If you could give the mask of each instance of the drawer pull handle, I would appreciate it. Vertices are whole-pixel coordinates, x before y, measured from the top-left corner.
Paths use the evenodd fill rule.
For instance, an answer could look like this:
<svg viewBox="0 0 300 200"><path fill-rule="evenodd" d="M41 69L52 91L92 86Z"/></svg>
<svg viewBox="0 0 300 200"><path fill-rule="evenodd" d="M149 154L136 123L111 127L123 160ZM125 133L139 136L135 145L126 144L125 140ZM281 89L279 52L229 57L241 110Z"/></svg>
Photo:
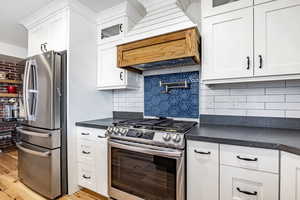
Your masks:
<svg viewBox="0 0 300 200"><path fill-rule="evenodd" d="M251 162L255 162L258 161L258 158L252 158L254 159L249 158L245 158L243 157L237 156L238 159Z"/></svg>
<svg viewBox="0 0 300 200"><path fill-rule="evenodd" d="M90 152L84 151L81 152L84 154L90 154Z"/></svg>
<svg viewBox="0 0 300 200"><path fill-rule="evenodd" d="M81 135L86 136L90 135L90 133L81 133Z"/></svg>
<svg viewBox="0 0 300 200"><path fill-rule="evenodd" d="M82 177L85 179L91 179L91 177L89 176L83 175Z"/></svg>
<svg viewBox="0 0 300 200"><path fill-rule="evenodd" d="M254 196L258 195L257 194L256 190L255 192L244 191L237 187L237 191L244 194Z"/></svg>
<svg viewBox="0 0 300 200"><path fill-rule="evenodd" d="M208 151L209 152L201 152L203 151L194 150L195 153L205 155L210 155L212 153Z"/></svg>
<svg viewBox="0 0 300 200"><path fill-rule="evenodd" d="M101 138L102 138L102 139L107 137L108 136L103 136L99 135L96 137Z"/></svg>

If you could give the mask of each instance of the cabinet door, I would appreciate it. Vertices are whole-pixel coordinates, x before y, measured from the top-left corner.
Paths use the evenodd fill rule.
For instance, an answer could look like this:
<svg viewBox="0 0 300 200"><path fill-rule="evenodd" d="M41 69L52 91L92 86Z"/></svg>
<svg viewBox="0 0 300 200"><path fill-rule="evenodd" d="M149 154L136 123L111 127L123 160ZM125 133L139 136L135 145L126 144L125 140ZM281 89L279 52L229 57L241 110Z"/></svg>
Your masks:
<svg viewBox="0 0 300 200"><path fill-rule="evenodd" d="M253 5L253 0L204 0L206 1L202 1L202 8L203 16L206 17L230 11L248 7Z"/></svg>
<svg viewBox="0 0 300 200"><path fill-rule="evenodd" d="M281 200L300 200L300 156L284 152L281 152Z"/></svg>
<svg viewBox="0 0 300 200"><path fill-rule="evenodd" d="M125 19L123 16L122 18L118 18L98 25L98 43L101 44L107 43L119 40L122 40L124 36L124 34L127 28L127 24Z"/></svg>
<svg viewBox="0 0 300 200"><path fill-rule="evenodd" d="M202 62L203 76L203 80L220 79L232 78L253 77L253 7L241 10L208 18L203 21L203 64Z"/></svg>
<svg viewBox="0 0 300 200"><path fill-rule="evenodd" d="M103 50L100 46L98 49L98 88L110 88L122 86L126 84L126 78L127 74L126 71L117 67L117 48L116 46L108 48L104 49Z"/></svg>
<svg viewBox="0 0 300 200"><path fill-rule="evenodd" d="M28 31L28 55L29 57L35 55L40 54L42 53L41 48L41 44L43 44L47 42L48 34L48 30L46 25L45 24L42 24Z"/></svg>
<svg viewBox="0 0 300 200"><path fill-rule="evenodd" d="M219 200L219 144L200 142L192 141L188 141L187 144L187 200Z"/></svg>
<svg viewBox="0 0 300 200"><path fill-rule="evenodd" d="M102 195L107 197L108 195L108 167L107 169L108 163L108 141L105 132L107 131L103 130L99 130L101 129L97 130L95 148L96 173L97 171L96 177L97 187L96 192Z"/></svg>
<svg viewBox="0 0 300 200"><path fill-rule="evenodd" d="M279 0L268 3L259 5L254 7L255 25L254 27L255 31L255 75L258 76L279 75L296 74L300 74L300 58L299 54L300 50L300 0Z"/></svg>
<svg viewBox="0 0 300 200"><path fill-rule="evenodd" d="M278 200L279 192L278 190L279 186L279 178L277 174L267 173L250 170L221 165L220 170L220 200Z"/></svg>
<svg viewBox="0 0 300 200"><path fill-rule="evenodd" d="M66 15L64 12L63 14L59 14L56 16L47 21L48 31L48 41L47 50L49 50L62 51L67 49L67 20Z"/></svg>

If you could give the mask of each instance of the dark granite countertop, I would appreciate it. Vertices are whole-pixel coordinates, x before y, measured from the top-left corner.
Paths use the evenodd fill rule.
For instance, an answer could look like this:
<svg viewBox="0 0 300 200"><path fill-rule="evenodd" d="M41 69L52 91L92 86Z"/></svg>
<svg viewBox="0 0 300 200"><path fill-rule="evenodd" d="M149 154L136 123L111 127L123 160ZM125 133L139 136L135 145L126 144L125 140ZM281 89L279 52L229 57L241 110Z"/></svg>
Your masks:
<svg viewBox="0 0 300 200"><path fill-rule="evenodd" d="M125 120L123 119L119 119L107 118L103 118L105 119L89 120L91 121L78 122L77 121L76 126L92 128L105 129L107 129L107 127L112 126L114 125L112 124L121 120Z"/></svg>
<svg viewBox="0 0 300 200"><path fill-rule="evenodd" d="M198 126L193 128L185 137L189 140L193 140L225 144L245 146L262 148L282 150L287 152L294 153L300 155L300 130L292 129L268 128L249 127L237 126L212 125L206 124L202 124Z"/></svg>

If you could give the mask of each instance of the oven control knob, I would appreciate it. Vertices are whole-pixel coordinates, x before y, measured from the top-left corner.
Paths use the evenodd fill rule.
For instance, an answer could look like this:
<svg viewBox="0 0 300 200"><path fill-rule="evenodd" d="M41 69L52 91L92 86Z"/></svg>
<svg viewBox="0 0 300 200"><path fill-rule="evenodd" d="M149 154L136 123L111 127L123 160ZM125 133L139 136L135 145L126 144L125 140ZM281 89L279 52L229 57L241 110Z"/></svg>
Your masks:
<svg viewBox="0 0 300 200"><path fill-rule="evenodd" d="M168 133L167 133L164 135L163 136L164 141L170 141L171 139L171 135Z"/></svg>
<svg viewBox="0 0 300 200"><path fill-rule="evenodd" d="M173 142L178 143L181 141L181 138L179 134L175 134L175 136L174 134L172 138Z"/></svg>
<svg viewBox="0 0 300 200"><path fill-rule="evenodd" d="M117 127L113 128L113 130L114 134L118 135L119 131L119 128L115 128Z"/></svg>

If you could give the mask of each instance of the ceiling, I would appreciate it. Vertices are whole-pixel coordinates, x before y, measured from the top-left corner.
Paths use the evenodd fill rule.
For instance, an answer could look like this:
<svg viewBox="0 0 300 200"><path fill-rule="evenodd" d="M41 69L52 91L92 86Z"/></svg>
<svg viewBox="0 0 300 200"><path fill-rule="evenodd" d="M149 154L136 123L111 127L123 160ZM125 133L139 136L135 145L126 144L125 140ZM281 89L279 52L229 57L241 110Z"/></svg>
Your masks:
<svg viewBox="0 0 300 200"><path fill-rule="evenodd" d="M25 28L18 23L25 17L29 15L33 12L44 6L46 4L53 0L0 0L1 5L0 8L0 42L3 42L22 47L27 48L27 32ZM98 12L104 9L111 7L120 3L125 0L78 0L82 3L90 8L96 12Z"/></svg>

